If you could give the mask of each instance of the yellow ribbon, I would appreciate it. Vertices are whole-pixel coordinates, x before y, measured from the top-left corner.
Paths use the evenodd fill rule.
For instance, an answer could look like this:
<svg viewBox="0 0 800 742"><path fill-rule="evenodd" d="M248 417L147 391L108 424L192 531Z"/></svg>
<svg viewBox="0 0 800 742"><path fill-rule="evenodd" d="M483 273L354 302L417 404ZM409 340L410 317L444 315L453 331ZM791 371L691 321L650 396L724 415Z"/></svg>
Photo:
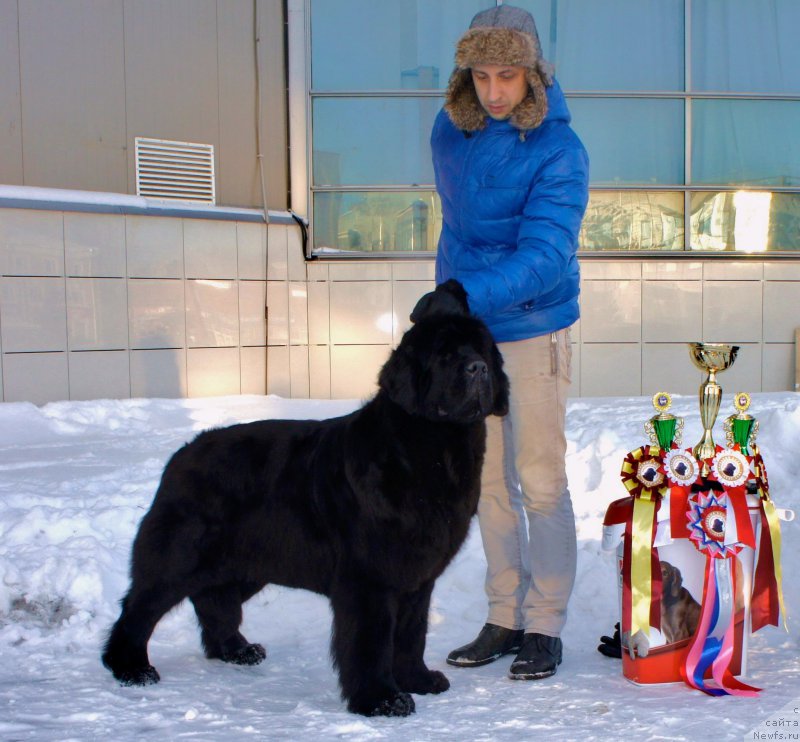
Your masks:
<svg viewBox="0 0 800 742"><path fill-rule="evenodd" d="M652 545L652 528L655 505L650 492L644 491L641 496L634 499L632 519L631 580L631 637L641 630L649 638L652 589L651 581L652 573L651 551Z"/></svg>
<svg viewBox="0 0 800 742"><path fill-rule="evenodd" d="M769 525L770 537L775 575L780 611L783 622L784 628L788 631L782 586L781 549L781 538L779 518L773 503L766 492L762 491L762 505Z"/></svg>

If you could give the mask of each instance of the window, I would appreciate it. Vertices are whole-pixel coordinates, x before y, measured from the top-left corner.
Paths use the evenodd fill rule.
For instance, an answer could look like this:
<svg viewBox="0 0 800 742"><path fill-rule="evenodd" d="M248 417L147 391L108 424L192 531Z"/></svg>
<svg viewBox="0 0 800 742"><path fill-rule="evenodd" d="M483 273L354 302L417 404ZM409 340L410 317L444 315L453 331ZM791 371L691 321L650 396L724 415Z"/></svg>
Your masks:
<svg viewBox="0 0 800 742"><path fill-rule="evenodd" d="M648 186L662 185L673 186L684 183L684 104L682 100L607 97L599 98L567 98L573 121L572 126L583 142L590 156L590 176L592 186Z"/></svg>
<svg viewBox="0 0 800 742"><path fill-rule="evenodd" d="M453 47L474 13L486 6L484 0L394 0L376 3L372 0L310 0L310 55L311 73L310 114L312 135L310 179L313 251L319 254L340 255L434 253L441 225L439 202L434 189L429 140L434 119L443 102L443 91L453 66Z"/></svg>
<svg viewBox="0 0 800 742"><path fill-rule="evenodd" d="M800 148L795 133L800 130L800 47L794 39L800 24L800 2L793 0L643 0L513 0L535 17L545 57L553 62L573 116L573 126L590 152L591 198L580 236L581 251L758 252L800 251ZM453 66L454 45L475 13L489 5L489 0L290 0L290 33L303 50L306 73L290 83L291 95L302 102L308 148L293 146L293 160L307 189L313 253L332 256L433 255L442 225L430 160L429 135Z"/></svg>
<svg viewBox="0 0 800 742"><path fill-rule="evenodd" d="M320 97L314 101L312 111L315 132L312 162L314 197L314 246L317 251L396 252L434 251L440 227L438 202L433 189L433 175L428 140L435 116L442 103L442 98L377 97L361 98ZM402 190L379 190L388 186Z"/></svg>

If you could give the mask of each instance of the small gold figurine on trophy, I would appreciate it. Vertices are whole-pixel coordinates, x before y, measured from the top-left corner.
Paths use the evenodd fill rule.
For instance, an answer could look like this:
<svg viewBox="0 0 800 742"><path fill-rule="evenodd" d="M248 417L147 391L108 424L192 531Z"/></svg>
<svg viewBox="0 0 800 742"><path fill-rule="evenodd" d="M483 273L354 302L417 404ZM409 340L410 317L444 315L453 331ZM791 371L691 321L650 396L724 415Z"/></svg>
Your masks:
<svg viewBox="0 0 800 742"><path fill-rule="evenodd" d="M707 371L708 375L699 388L699 400L701 421L704 429L703 437L693 449L693 453L699 462L714 456L716 449L712 434L712 430L720 407L722 395L722 389L716 380L716 374L721 372L733 365L739 350L738 346L723 344L699 343L690 343L690 355L695 365L702 370Z"/></svg>

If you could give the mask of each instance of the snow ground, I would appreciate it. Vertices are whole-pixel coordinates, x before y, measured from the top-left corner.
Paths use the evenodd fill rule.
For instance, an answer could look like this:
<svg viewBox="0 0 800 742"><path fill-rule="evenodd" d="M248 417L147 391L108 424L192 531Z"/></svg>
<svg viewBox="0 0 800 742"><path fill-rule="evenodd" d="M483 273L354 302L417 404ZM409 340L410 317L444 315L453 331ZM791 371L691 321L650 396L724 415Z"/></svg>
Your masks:
<svg viewBox="0 0 800 742"><path fill-rule="evenodd" d="M539 682L510 681L506 676L511 657L477 669L448 668L443 659L452 648L472 639L485 620L484 559L476 526L435 589L426 657L429 666L446 671L452 688L439 696L416 696L417 713L405 719L365 718L346 713L328 657L330 614L325 599L302 591L270 586L246 605L243 634L267 646L268 660L257 667L236 667L203 658L193 612L184 603L158 625L149 649L163 682L146 688L121 688L100 664L100 648L127 585L128 555L138 522L149 506L163 465L174 450L203 428L268 417L317 418L343 414L358 406L356 401L286 400L274 397L243 396L195 400L135 400L52 403L40 408L22 402L0 406L0 740L218 740L285 739L420 740L702 740L755 739L751 731L800 739L800 618L800 536L796 521L783 524L783 569L790 631L768 627L752 637L747 679L765 689L759 698L707 697L680 684L638 687L623 678L619 662L602 657L595 649L600 635L610 633L617 616L613 555L600 549L601 523L607 503L625 495L618 476L624 453L646 442L641 424L654 413L647 398L574 399L568 407L568 465L579 538L578 577L564 634L565 658L555 677ZM754 394L751 411L762 424L758 440L769 470L772 495L779 506L800 510L800 395ZM695 443L701 433L695 397L675 397L673 411L686 417L685 444Z"/></svg>

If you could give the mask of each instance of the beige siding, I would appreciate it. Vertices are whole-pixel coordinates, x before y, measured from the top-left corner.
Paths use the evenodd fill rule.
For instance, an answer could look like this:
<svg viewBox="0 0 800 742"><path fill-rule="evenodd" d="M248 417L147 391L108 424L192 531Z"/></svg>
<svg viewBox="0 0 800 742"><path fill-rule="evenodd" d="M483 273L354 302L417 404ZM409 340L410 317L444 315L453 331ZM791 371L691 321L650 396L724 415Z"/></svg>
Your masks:
<svg viewBox="0 0 800 742"><path fill-rule="evenodd" d="M229 13L222 4L218 9L219 69L219 169L216 176L220 191L224 192L232 205L240 203L260 203L260 185L257 175L257 164L253 155L256 148L256 123L254 54L247 56L238 53L242 49L253 49L253 13Z"/></svg>
<svg viewBox="0 0 800 742"><path fill-rule="evenodd" d="M260 32L261 39L260 68L268 73L261 76L262 140L269 203L271 208L288 209L288 171L289 173L286 80L283 75L274 74L274 70L286 68L282 0L259 0Z"/></svg>
<svg viewBox="0 0 800 742"><path fill-rule="evenodd" d="M143 136L214 144L217 175L217 202L221 205L261 207L261 189L256 157L254 9L252 0L25 0L0 0L0 183L87 190L135 193L134 137ZM287 158L283 8L280 0L258 0L261 70L262 137L270 208L282 210L287 207Z"/></svg>
<svg viewBox="0 0 800 742"><path fill-rule="evenodd" d="M23 184L21 111L19 68L19 56L17 6L16 0L0 0L0 136L0 182L19 184Z"/></svg>
<svg viewBox="0 0 800 742"><path fill-rule="evenodd" d="M125 0L125 53L126 85L125 94L130 135L208 143L218 143L219 125L216 33L216 3L212 0L170 0L163 2L142 2L138 0ZM135 190L133 155L131 151L129 185L131 192Z"/></svg>
<svg viewBox="0 0 800 742"><path fill-rule="evenodd" d="M46 0L29 0L19 5L19 20L24 162L26 184L52 187L125 192L125 111L122 42L122 9L120 5L99 0L73 0L63 3Z"/></svg>

